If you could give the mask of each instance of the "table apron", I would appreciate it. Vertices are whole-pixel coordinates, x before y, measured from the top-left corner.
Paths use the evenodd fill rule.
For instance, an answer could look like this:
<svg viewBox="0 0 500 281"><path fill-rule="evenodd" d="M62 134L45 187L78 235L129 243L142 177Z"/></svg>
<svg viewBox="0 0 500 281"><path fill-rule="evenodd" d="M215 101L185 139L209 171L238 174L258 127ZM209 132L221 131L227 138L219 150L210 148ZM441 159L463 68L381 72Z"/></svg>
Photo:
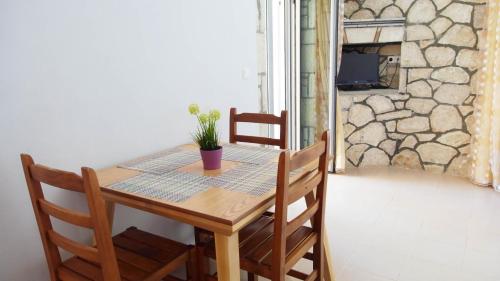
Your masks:
<svg viewBox="0 0 500 281"><path fill-rule="evenodd" d="M184 223L225 235L232 235L256 219L267 210L274 205L274 200L273 200L254 210L239 221L235 225L226 224L216 221L215 221L189 213L174 209L151 204L140 200L118 195L113 193L107 192L103 189L102 194L106 201L120 204L175 220Z"/></svg>

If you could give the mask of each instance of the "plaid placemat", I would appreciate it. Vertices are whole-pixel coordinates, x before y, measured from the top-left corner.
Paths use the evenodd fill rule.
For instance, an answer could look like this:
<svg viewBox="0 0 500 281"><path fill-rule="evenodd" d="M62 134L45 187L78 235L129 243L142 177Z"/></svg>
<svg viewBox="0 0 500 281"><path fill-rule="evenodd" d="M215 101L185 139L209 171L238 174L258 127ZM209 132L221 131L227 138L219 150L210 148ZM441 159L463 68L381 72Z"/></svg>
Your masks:
<svg viewBox="0 0 500 281"><path fill-rule="evenodd" d="M264 164L270 162L279 156L280 150L262 147L254 146L250 146L231 144L223 144L223 154L222 159L225 160L245 163L256 164Z"/></svg>
<svg viewBox="0 0 500 281"><path fill-rule="evenodd" d="M205 176L179 171L179 168L192 164L201 159L198 150L184 150L177 148L164 151L151 156L141 158L119 165L119 167L142 171L142 174L111 185L110 188L140 195L146 197L176 202L184 201L196 194L206 190L210 187L218 187L257 196L265 194L276 187L278 163L274 161L281 151L262 147L224 144L223 159L230 161L240 162L240 164L218 176ZM292 171L292 175L301 171Z"/></svg>
<svg viewBox="0 0 500 281"><path fill-rule="evenodd" d="M119 167L136 170L152 174L161 175L172 171L191 164L201 159L198 151L184 150L176 149L172 149L146 158L142 158L138 159L119 165Z"/></svg>
<svg viewBox="0 0 500 281"><path fill-rule="evenodd" d="M126 180L114 184L109 187L113 189L136 194L147 197L175 202L180 202L188 199L199 192L207 190L210 186L207 178L205 177L192 174L175 171L173 171L160 175L144 173Z"/></svg>
<svg viewBox="0 0 500 281"><path fill-rule="evenodd" d="M277 169L277 163L267 163L263 165L258 165L243 163L233 169L224 173L218 177L214 178L216 186L229 190L241 192L252 195L259 196L263 195L276 187Z"/></svg>

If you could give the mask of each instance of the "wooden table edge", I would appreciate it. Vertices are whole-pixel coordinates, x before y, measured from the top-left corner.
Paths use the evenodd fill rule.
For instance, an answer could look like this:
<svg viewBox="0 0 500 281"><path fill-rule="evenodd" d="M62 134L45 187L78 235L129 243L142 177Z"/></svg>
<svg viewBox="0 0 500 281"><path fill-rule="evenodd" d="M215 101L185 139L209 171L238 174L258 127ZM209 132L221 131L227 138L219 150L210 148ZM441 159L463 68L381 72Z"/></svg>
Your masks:
<svg viewBox="0 0 500 281"><path fill-rule="evenodd" d="M115 191L109 188L101 188L102 193L105 200L124 205L177 220L181 222L202 228L211 231L227 235L237 232L268 209L274 205L274 199L272 196L267 200L261 202L253 209L251 209L241 215L234 221L228 220L194 212L176 206L163 204L160 202L121 191Z"/></svg>

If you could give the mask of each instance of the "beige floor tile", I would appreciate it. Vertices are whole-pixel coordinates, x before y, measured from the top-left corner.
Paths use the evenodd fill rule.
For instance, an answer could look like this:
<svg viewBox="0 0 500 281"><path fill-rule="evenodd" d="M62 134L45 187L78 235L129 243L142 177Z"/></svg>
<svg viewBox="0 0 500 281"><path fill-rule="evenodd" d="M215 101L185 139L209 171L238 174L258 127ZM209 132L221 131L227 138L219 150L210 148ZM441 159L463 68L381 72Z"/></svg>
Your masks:
<svg viewBox="0 0 500 281"><path fill-rule="evenodd" d="M327 209L328 230L331 236L331 244L338 281L358 281L373 280L416 281L487 281L500 280L500 195L491 189L476 187L464 179L394 168L350 169L346 175L330 175Z"/></svg>
<svg viewBox="0 0 500 281"><path fill-rule="evenodd" d="M326 229L329 235L336 276L336 281L500 281L500 194L491 189L477 187L463 179L395 168L350 169L346 175L330 175L326 212ZM309 268L302 263L298 268L305 269Z"/></svg>

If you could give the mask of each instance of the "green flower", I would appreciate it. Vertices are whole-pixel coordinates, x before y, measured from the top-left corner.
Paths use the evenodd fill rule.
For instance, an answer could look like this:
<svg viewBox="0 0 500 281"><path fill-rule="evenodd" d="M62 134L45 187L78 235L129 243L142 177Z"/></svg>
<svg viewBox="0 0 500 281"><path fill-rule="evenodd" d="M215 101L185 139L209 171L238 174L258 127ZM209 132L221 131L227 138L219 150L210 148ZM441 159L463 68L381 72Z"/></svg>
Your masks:
<svg viewBox="0 0 500 281"><path fill-rule="evenodd" d="M209 118L209 116L207 114L203 113L199 115L199 119L202 124L207 123Z"/></svg>
<svg viewBox="0 0 500 281"><path fill-rule="evenodd" d="M209 113L210 120L211 119L215 121L219 120L221 116L221 113L217 110L211 110Z"/></svg>
<svg viewBox="0 0 500 281"><path fill-rule="evenodd" d="M188 108L188 109L190 113L190 114L194 115L198 115L200 111L199 106L196 104L190 104Z"/></svg>

